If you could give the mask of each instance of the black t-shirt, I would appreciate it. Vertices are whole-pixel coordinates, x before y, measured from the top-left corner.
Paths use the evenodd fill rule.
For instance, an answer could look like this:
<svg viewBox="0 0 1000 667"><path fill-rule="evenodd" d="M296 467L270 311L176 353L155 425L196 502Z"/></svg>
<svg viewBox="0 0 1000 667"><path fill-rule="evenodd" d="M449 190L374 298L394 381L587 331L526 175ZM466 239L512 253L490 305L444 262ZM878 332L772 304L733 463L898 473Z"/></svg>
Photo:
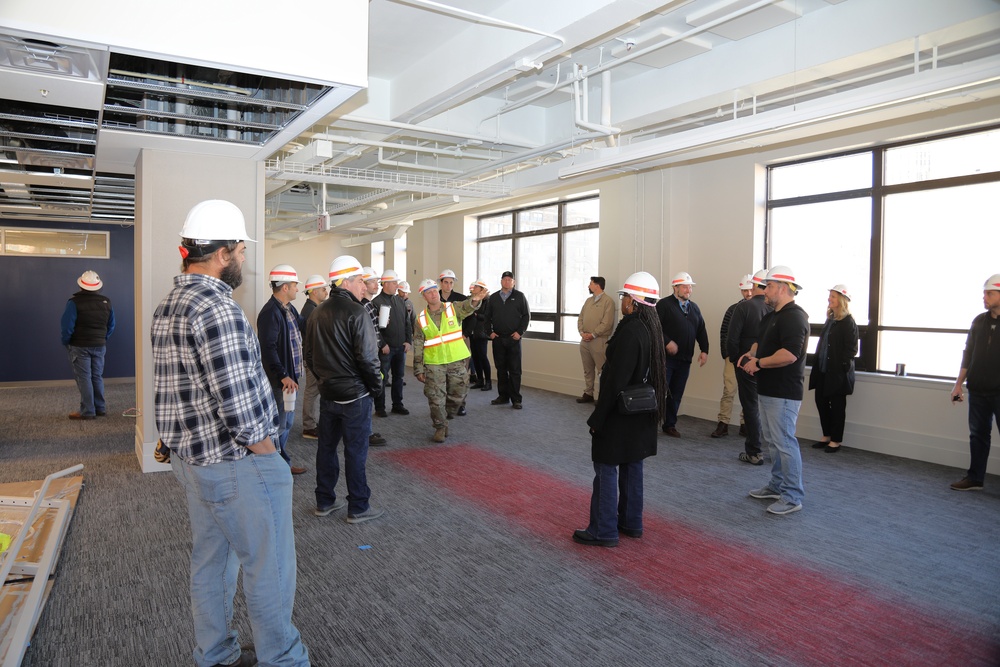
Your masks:
<svg viewBox="0 0 1000 667"><path fill-rule="evenodd" d="M758 374L757 385L758 395L802 401L804 393L804 373L810 328L807 313L793 301L787 304L779 310L768 313L761 319L756 357L759 359L771 356L780 349L785 349L797 356L795 363L779 368L762 368Z"/></svg>

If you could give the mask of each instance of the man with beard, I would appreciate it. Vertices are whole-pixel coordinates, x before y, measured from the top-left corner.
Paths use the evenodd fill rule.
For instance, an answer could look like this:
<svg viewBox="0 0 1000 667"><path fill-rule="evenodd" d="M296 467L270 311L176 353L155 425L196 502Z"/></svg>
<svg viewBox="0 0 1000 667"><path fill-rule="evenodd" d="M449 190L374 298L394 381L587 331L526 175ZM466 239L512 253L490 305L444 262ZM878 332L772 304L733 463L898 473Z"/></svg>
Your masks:
<svg viewBox="0 0 1000 667"><path fill-rule="evenodd" d="M190 209L181 234L182 274L174 278L174 287L155 310L151 329L155 418L162 443L170 449L172 470L186 492L192 538L190 593L196 642L193 658L198 665L239 665L270 664L309 665L308 653L292 620L296 583L296 558L291 507L292 475L273 443L278 431L278 413L271 387L262 365L258 339L232 293L241 283L247 236L242 211L229 201L207 200ZM234 599L241 566L247 611L254 634L255 649L241 649L233 621Z"/></svg>
<svg viewBox="0 0 1000 667"><path fill-rule="evenodd" d="M595 399L595 381L603 368L605 361L605 352L608 341L617 320L617 311L613 299L604 294L606 282L604 277L592 276L587 290L592 295L584 302L578 320L578 331L581 337L580 350L584 372L585 388L582 396L575 401L578 403L592 403Z"/></svg>
<svg viewBox="0 0 1000 667"><path fill-rule="evenodd" d="M681 272L676 274L671 282L673 294L656 302L656 309L660 320L666 353L666 374L669 391L666 415L662 428L663 432L672 437L682 437L676 428L678 414L694 356L695 341L699 344L700 352L698 359L699 366L704 366L708 358L709 342L705 323L699 308L690 298L695 284L689 273Z"/></svg>
<svg viewBox="0 0 1000 667"><path fill-rule="evenodd" d="M776 500L766 508L772 514L785 515L801 510L804 493L801 455L798 441L795 436L796 423L804 392L804 373L810 328L807 314L795 301L795 297L802 288L790 267L779 265L771 268L766 277L765 303L774 309L764 315L759 325L758 340L737 362L747 374L757 377L758 401L763 439L767 444L772 462L771 478L765 486L748 492L752 498Z"/></svg>

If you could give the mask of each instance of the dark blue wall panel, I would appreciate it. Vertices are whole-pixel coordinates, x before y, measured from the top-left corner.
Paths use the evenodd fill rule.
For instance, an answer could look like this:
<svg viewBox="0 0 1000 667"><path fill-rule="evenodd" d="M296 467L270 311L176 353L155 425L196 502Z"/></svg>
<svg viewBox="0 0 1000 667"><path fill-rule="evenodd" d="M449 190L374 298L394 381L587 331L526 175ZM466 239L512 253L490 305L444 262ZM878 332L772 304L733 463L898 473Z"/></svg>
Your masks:
<svg viewBox="0 0 1000 667"><path fill-rule="evenodd" d="M29 257L0 255L0 382L13 382L74 379L66 352L60 341L60 320L67 301L79 288L75 281L86 270L96 270L104 283L103 293L111 299L116 315L116 330L108 342L105 377L135 377L134 314L134 228L109 225L76 225L26 221L6 227L50 228L110 232L110 259Z"/></svg>

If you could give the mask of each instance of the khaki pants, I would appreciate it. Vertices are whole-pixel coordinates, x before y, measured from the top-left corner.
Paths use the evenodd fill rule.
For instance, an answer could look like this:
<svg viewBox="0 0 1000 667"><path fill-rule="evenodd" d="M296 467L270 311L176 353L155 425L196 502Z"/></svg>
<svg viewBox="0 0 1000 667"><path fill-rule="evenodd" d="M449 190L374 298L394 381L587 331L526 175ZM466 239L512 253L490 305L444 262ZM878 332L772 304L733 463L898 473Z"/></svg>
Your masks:
<svg viewBox="0 0 1000 667"><path fill-rule="evenodd" d="M590 341L580 341L580 352L583 365L585 385L584 393L596 397L597 393L595 380L603 368L606 358L607 337L600 337Z"/></svg>
<svg viewBox="0 0 1000 667"><path fill-rule="evenodd" d="M727 359L724 365L724 385L723 394L720 403L720 411L718 417L718 421L729 425L735 396L737 392L737 383L735 371L735 365ZM741 410L740 421L741 426L744 422L743 415Z"/></svg>

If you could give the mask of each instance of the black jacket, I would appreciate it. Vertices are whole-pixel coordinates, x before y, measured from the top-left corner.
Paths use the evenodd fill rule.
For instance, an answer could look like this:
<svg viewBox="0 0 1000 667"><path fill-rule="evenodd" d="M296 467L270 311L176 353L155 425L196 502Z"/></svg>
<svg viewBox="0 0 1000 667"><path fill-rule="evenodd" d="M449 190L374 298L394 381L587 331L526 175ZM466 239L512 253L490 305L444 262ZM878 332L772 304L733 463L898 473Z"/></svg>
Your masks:
<svg viewBox="0 0 1000 667"><path fill-rule="evenodd" d="M691 362L693 358L694 346L697 340L700 351L707 354L709 350L709 340L704 320L698 306L692 301L688 301L688 312L686 316L681 309L679 301L676 296L672 295L657 301L656 308L661 324L664 346L674 341L678 347L678 352L667 360L672 358L681 361Z"/></svg>
<svg viewBox="0 0 1000 667"><path fill-rule="evenodd" d="M394 347L402 347L406 343L412 344L413 334L405 304L402 298L395 294L390 296L382 291L371 301L378 314L382 306L386 306L391 310L387 327L380 329L382 343Z"/></svg>
<svg viewBox="0 0 1000 667"><path fill-rule="evenodd" d="M828 319L824 327L828 327L827 340L826 373L820 371L821 361L817 358L811 370L809 381L809 389L816 389L822 396L853 395L855 383L855 360L858 350L859 330L852 316L848 314L843 320Z"/></svg>
<svg viewBox="0 0 1000 667"><path fill-rule="evenodd" d="M276 388L281 386L284 377L288 377L297 382L299 378L295 366L290 332L284 309L279 301L272 295L261 310L257 318L258 336L261 348L262 364L272 387ZM287 307L291 312L298 327L300 320L298 312L290 302Z"/></svg>
<svg viewBox="0 0 1000 667"><path fill-rule="evenodd" d="M974 319L968 335L962 362L962 368L968 369L966 385L970 392L991 396L1000 394L1000 331L993 331L992 336L990 329L999 323L988 312L984 312Z"/></svg>
<svg viewBox="0 0 1000 667"><path fill-rule="evenodd" d="M492 333L496 333L498 337L509 337L516 331L522 338L530 322L530 310L525 295L516 289L512 289L505 302L502 298L500 292L493 293L488 297L486 312L484 318L484 327L487 337Z"/></svg>
<svg viewBox="0 0 1000 667"><path fill-rule="evenodd" d="M592 461L600 463L614 465L639 461L657 453L658 418L656 413L632 415L620 414L617 409L618 395L625 387L642 382L643 378L650 376L651 345L650 332L633 312L621 320L609 341L606 350L606 361L601 374L599 397L593 413L587 423L594 431L592 438Z"/></svg>
<svg viewBox="0 0 1000 667"><path fill-rule="evenodd" d="M319 381L319 392L324 399L338 401L351 401L368 394L374 396L382 392L382 377L376 344L376 336L367 309L349 292L339 287L332 287L330 297L314 310L307 324L307 343L305 347L305 363Z"/></svg>
<svg viewBox="0 0 1000 667"><path fill-rule="evenodd" d="M753 344L758 342L759 325L763 317L774 309L767 305L763 294L758 294L738 304L732 315L727 333L726 350L726 355L732 363L736 364L741 356L749 351Z"/></svg>

